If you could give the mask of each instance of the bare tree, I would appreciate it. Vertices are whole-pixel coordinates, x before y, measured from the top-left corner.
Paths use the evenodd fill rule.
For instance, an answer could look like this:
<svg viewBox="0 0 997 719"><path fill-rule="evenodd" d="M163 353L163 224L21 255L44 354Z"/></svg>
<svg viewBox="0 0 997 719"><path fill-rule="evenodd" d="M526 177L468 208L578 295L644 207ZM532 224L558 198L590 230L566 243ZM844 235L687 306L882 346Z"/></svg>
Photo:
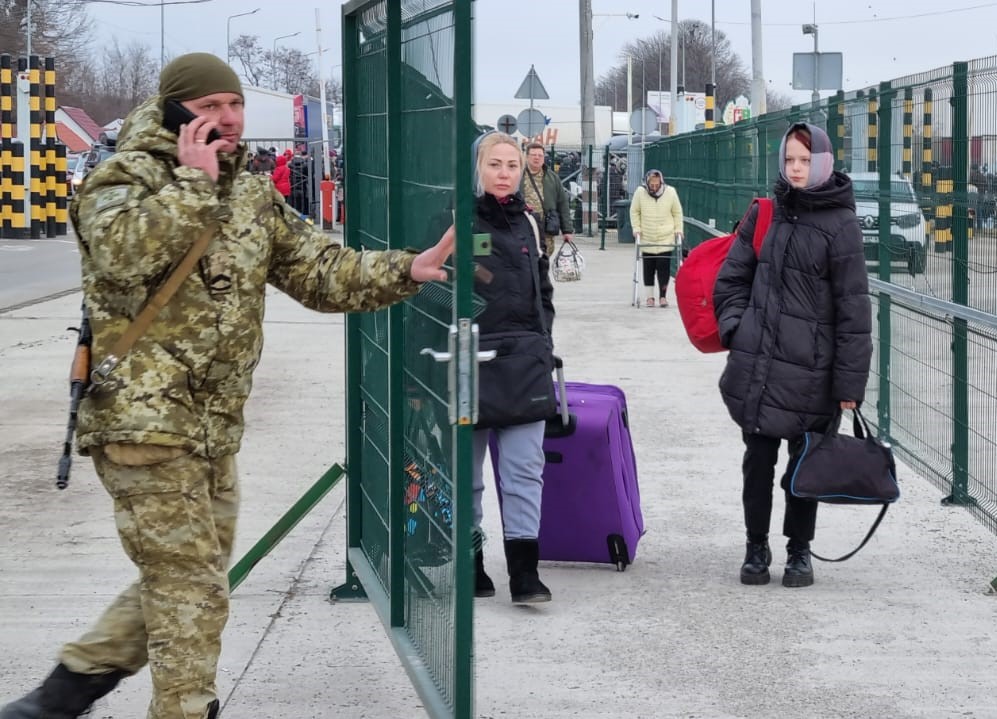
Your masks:
<svg viewBox="0 0 997 719"><path fill-rule="evenodd" d="M766 101L767 111L772 112L788 108L792 106L792 100L789 95L769 89L766 93Z"/></svg>
<svg viewBox="0 0 997 719"><path fill-rule="evenodd" d="M86 12L84 0L31 0L31 53L40 56L67 56L73 48L86 43L92 30L92 21ZM22 55L26 52L27 38L27 0L0 0L0 45L7 54Z"/></svg>
<svg viewBox="0 0 997 719"><path fill-rule="evenodd" d="M237 61L242 68L242 74L252 86L265 87L292 94L302 94L318 88L316 76L311 59L299 50L291 48L278 48L276 52L262 49L258 36L240 35L233 43L230 49L233 62Z"/></svg>
<svg viewBox="0 0 997 719"><path fill-rule="evenodd" d="M272 73L272 64L270 60L270 53L265 52L260 45L258 36L241 35L228 47L233 62L237 61L242 67L242 73L251 85L259 87L264 83L265 79L270 78Z"/></svg>
<svg viewBox="0 0 997 719"><path fill-rule="evenodd" d="M279 90L292 94L309 94L314 90L317 96L318 82L311 59L299 50L291 48L279 48L274 61L276 86Z"/></svg>
<svg viewBox="0 0 997 719"><path fill-rule="evenodd" d="M89 59L80 55L79 48L88 45L92 36L92 23L81 0L31 0L31 53L43 57L54 57L56 67L56 86L57 98L62 99L75 76L85 72ZM0 0L0 47L3 51L16 57L23 56L27 49L27 0Z"/></svg>
<svg viewBox="0 0 997 719"><path fill-rule="evenodd" d="M123 117L141 102L156 92L158 77L158 60L152 57L150 49L136 41L132 41L128 46L122 48L115 37L110 46L105 47L101 61L100 89L101 107L100 116L93 116L100 121L106 122L117 117Z"/></svg>
<svg viewBox="0 0 997 719"><path fill-rule="evenodd" d="M335 105L340 106L343 104L343 88L341 82L338 80L333 78L326 81L326 93L327 101Z"/></svg>
<svg viewBox="0 0 997 719"><path fill-rule="evenodd" d="M596 103L611 105L615 111L626 110L627 86L627 56L632 57L633 75L633 96L636 104L644 106L647 91L670 91L671 57L671 42L679 42L678 65L679 81L687 91L703 92L716 71L716 108L722 108L726 102L741 94L749 94L750 79L743 63L734 51L728 37L721 31L716 32L716 55L714 59L712 33L709 24L696 20L687 20L679 23L676 35L659 31L650 37L638 39L626 45L620 55L621 62L600 78L596 88Z"/></svg>

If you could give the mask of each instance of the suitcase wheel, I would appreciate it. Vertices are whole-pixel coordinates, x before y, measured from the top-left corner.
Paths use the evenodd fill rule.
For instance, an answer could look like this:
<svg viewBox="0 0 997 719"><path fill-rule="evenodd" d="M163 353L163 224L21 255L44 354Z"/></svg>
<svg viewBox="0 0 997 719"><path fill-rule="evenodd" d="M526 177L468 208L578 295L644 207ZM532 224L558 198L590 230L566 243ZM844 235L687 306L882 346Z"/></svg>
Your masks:
<svg viewBox="0 0 997 719"><path fill-rule="evenodd" d="M618 571L622 572L630 562L628 550L624 538L618 534L611 534L607 536L607 544L610 558L610 562L616 565Z"/></svg>

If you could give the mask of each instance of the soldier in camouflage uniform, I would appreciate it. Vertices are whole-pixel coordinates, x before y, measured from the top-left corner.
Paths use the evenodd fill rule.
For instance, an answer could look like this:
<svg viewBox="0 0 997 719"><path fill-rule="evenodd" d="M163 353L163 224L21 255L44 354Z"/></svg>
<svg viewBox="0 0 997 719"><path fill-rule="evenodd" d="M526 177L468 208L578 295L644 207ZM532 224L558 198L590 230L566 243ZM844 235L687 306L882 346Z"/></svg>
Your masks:
<svg viewBox="0 0 997 719"><path fill-rule="evenodd" d="M79 413L79 450L91 456L103 485L113 498L121 544L140 572L139 580L118 597L88 633L63 648L56 668L37 690L0 710L0 719L66 719L83 715L94 701L149 663L154 686L148 719L203 719L218 715L215 681L221 634L228 615L227 573L237 514L238 494L235 460L243 431L243 409L262 347L265 286L269 282L312 309L325 312L368 311L386 307L418 292L421 282L447 278L441 267L453 248L452 228L435 246L417 255L404 251L359 252L334 244L289 208L268 177L251 175L245 168L242 89L235 72L213 55L197 53L176 58L160 74L160 94L133 110L122 129L117 154L92 171L70 210L81 250L84 297L91 314L94 357L101 360L199 234L210 227L214 234L199 265L103 384L93 385ZM165 99L178 99L198 116L176 134L161 127ZM221 138L206 142L212 128Z"/></svg>

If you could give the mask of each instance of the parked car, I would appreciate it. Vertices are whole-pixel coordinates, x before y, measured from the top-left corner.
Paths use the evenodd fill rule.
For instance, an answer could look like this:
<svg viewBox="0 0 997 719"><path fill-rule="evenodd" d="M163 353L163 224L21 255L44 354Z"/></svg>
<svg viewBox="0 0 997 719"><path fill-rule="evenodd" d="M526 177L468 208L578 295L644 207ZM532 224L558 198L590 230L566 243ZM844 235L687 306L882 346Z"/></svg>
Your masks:
<svg viewBox="0 0 997 719"><path fill-rule="evenodd" d="M117 132L108 131L100 134L99 142L93 145L89 151L83 153L78 157L75 167L71 170L71 194L75 193L80 187L89 171L102 161L113 155L116 149Z"/></svg>
<svg viewBox="0 0 997 719"><path fill-rule="evenodd" d="M72 179L81 153L68 152L66 156L66 174L67 196L71 196L73 192L73 188Z"/></svg>
<svg viewBox="0 0 997 719"><path fill-rule="evenodd" d="M904 266L911 275L924 272L927 241L927 224L917 200L913 186L908 178L898 175L890 180L890 238L888 248L892 265L897 264ZM858 219L862 229L867 263L871 266L879 266L879 174L875 172L855 172L849 174L853 184Z"/></svg>

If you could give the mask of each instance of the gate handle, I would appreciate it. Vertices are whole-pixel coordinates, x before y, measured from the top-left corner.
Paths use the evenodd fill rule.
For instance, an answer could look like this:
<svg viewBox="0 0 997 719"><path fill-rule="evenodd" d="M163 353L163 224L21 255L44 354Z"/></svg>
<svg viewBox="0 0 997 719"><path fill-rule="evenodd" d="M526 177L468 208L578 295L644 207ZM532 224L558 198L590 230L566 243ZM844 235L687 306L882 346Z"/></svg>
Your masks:
<svg viewBox="0 0 997 719"><path fill-rule="evenodd" d="M421 349L420 355L430 355L437 363L445 363L450 362L453 358L452 352L438 352L429 347Z"/></svg>
<svg viewBox="0 0 997 719"><path fill-rule="evenodd" d="M452 357L452 353L448 352L438 352L429 347L421 349L420 355L430 355L437 363L445 363L451 361ZM477 359L480 363L492 360L497 356L497 350L489 350L487 351L481 351L477 353Z"/></svg>

